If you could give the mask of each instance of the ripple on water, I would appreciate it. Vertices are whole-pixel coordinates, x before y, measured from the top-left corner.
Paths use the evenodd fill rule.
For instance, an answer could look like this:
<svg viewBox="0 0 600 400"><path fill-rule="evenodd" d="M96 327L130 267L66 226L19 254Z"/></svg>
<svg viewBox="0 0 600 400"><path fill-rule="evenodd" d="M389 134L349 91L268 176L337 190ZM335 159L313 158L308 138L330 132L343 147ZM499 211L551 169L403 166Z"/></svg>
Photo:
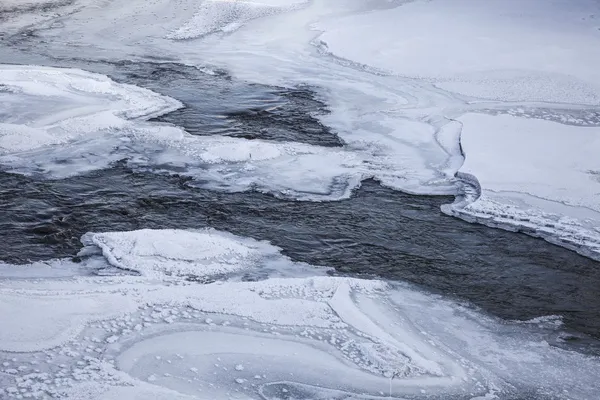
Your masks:
<svg viewBox="0 0 600 400"><path fill-rule="evenodd" d="M314 203L287 201L258 193L221 193L187 187L185 178L138 173L119 166L113 168L59 181L40 181L4 173L0 174L0 247L3 261L16 263L70 256L81 248L79 239L85 232L122 231L149 228L195 228L210 227L261 240L269 240L294 260L334 267L339 273L380 276L385 278L410 281L435 291L464 298L503 318L525 320L546 315L562 315L566 328L600 338L600 271L598 263L567 250L528 236L467 223L442 214L439 205L453 201L451 197L413 196L387 189L372 181L366 181L353 197L344 201ZM585 340L576 334L562 338L572 343L585 345Z"/></svg>

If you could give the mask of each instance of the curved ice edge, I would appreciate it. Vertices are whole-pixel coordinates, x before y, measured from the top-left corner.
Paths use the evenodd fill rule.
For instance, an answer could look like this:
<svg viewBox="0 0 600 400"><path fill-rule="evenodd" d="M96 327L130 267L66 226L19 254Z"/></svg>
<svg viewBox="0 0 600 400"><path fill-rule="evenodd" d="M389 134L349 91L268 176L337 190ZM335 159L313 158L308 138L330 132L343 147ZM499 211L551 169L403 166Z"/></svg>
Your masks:
<svg viewBox="0 0 600 400"><path fill-rule="evenodd" d="M501 229L512 232L523 233L533 237L540 238L552 244L568 249L593 260L600 261L600 232L596 233L583 227L576 228L563 223L545 218L541 215L532 215L531 219L523 220L514 219L516 216L505 213L497 214L490 210L479 212L466 208L481 199L482 189L478 180L473 174L458 172L455 177L463 184L462 194L458 195L453 203L441 205L441 210L444 214L458 218L470 223L476 223L493 228ZM539 219L540 223L532 222L533 219Z"/></svg>

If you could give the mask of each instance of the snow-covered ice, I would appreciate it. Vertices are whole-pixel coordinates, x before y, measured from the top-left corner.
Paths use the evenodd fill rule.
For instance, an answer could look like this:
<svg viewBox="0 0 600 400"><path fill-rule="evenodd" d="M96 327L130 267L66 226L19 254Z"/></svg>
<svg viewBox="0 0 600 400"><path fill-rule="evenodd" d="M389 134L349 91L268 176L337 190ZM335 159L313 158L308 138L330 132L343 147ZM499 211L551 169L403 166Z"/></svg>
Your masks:
<svg viewBox="0 0 600 400"><path fill-rule="evenodd" d="M86 246L81 252L82 256L96 253L95 248L100 251L111 266L124 270L138 272L144 276L158 278L170 276L193 278L199 279L245 272L252 267L259 265L271 275L284 274L286 269L294 270L294 276L300 276L305 268L302 263L295 263L280 255L278 248L266 242L240 237L211 229L193 231L173 230L158 230L144 229L139 231L119 232L89 233L83 236L82 243ZM314 272L314 266L309 269Z"/></svg>
<svg viewBox="0 0 600 400"><path fill-rule="evenodd" d="M119 84L104 76L71 69L4 66L0 78L3 89L0 94L9 106L0 113L0 163L12 171L28 174L43 174L56 179L108 166L114 161L127 160L132 167L170 173L176 171L197 178L197 184L207 188L235 191L254 189L282 196L306 200L338 199L348 197L364 178L374 178L409 191L420 192L422 185L432 182L429 191L445 193L453 190L452 183L437 177L433 170L427 170L427 163L419 159L418 152L411 149L390 153L385 148L397 141L408 144L408 138L396 138L394 131L389 138L378 139L381 143L359 143L342 149L287 142L273 142L221 136L194 136L177 127L143 121L183 106L178 101L135 86ZM430 162L445 163L449 155L440 149L429 126L423 123L405 120L401 122L421 149L434 154ZM405 163L406 158L422 164L416 169Z"/></svg>
<svg viewBox="0 0 600 400"><path fill-rule="evenodd" d="M222 32L230 32L239 28L246 22L250 20L295 9L308 2L305 0L269 0L260 2L237 0L238 1L216 0L207 0L199 4L192 18L183 25L167 35L166 38L179 40L186 39L195 39L211 33Z"/></svg>
<svg viewBox="0 0 600 400"><path fill-rule="evenodd" d="M29 163L27 152L39 150L44 154L51 146L63 148L68 145L77 142L86 142L114 132L135 130L139 126L147 129L154 129L143 121L152 117L175 110L182 105L177 101L131 85L117 84L104 76L73 69L48 68L44 67L0 65L0 97L3 106L0 110L0 163L18 165L20 160L26 167Z"/></svg>
<svg viewBox="0 0 600 400"><path fill-rule="evenodd" d="M597 50L600 40L597 17L598 5L592 0L571 1L567 0L530 0L523 2L511 0L490 0L483 2L468 0L434 0L430 1L413 1L393 9L379 10L323 21L316 25L324 33L318 38L333 55L398 75L431 80L441 87L467 95L498 100L600 104L600 73L596 67L600 62L600 55Z"/></svg>
<svg viewBox="0 0 600 400"><path fill-rule="evenodd" d="M214 255L213 283L203 284L173 275L145 275L82 276L39 279L34 269L32 279L0 280L0 318L3 322L0 344L0 382L6 398L24 397L110 400L119 398L232 399L285 398L286 391L300 398L377 398L426 397L430 395L461 396L469 392L471 397L527 392L536 393L568 394L568 398L589 398L598 388L599 359L549 346L540 332L529 330L528 324L501 323L456 303L401 285L372 280L328 276L315 267L311 277L265 277L257 281L228 280L219 272L230 268L231 253L246 254L250 248L267 260L278 252L267 243L215 231L202 232L165 230L129 232L121 236L140 239L139 252L131 251L132 240L115 240L115 234L96 234L98 238L111 238L111 256L106 253L105 263L114 263L115 254L125 254L129 265L152 265L155 270L166 271L184 259L206 273L206 258L198 257L197 249ZM238 260L247 271L263 268L260 261L242 257ZM84 264L98 255L88 249L82 256ZM165 245L146 250L162 235ZM89 243L91 233L82 240Z"/></svg>
<svg viewBox="0 0 600 400"><path fill-rule="evenodd" d="M584 254L600 259L600 169L600 128L574 126L536 119L530 119L507 115L466 114L458 119L463 125L461 141L466 156L461 171L476 177L481 189L480 196L472 203L451 207L445 207L445 211L469 219L513 229L524 229L528 233L543 237L576 250Z"/></svg>
<svg viewBox="0 0 600 400"><path fill-rule="evenodd" d="M277 253L277 249L263 243L249 240L245 244L226 234L212 230L194 232L171 230L162 231L150 230L131 232L121 232L103 233L87 235L83 241L96 245L101 249L104 256L113 266L128 270L137 271L145 275L166 274L170 275L183 276L189 275L198 277L233 272L249 267L270 252ZM156 259L158 254L164 259Z"/></svg>

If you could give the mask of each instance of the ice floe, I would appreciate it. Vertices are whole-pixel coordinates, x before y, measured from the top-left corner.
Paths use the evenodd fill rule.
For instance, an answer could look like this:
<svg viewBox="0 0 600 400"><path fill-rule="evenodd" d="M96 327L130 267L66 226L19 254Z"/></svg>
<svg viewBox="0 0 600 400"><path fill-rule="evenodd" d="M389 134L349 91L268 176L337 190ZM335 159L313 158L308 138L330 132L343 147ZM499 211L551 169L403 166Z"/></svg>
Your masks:
<svg viewBox="0 0 600 400"><path fill-rule="evenodd" d="M303 263L294 263L279 254L279 249L265 242L242 238L227 233L209 229L194 231L172 230L146 230L122 232L88 233L81 240L86 247L81 253L86 255L93 254L93 248L97 247L111 266L125 270L138 272L145 276L158 278L168 276L193 278L198 279L243 272L259 265L265 270L270 269L271 275L282 274L288 264L290 269L294 269L297 277L303 270Z"/></svg>
<svg viewBox="0 0 600 400"><path fill-rule="evenodd" d="M289 398L308 399L437 398L470 398L528 393L535 395L579 399L588 398L599 389L596 378L600 370L600 360L550 346L541 332L528 330L528 324L498 322L469 308L403 285L373 280L326 276L322 269L312 268L313 275L301 278L264 276L258 281L244 281L220 272L230 268L232 254L237 254L246 271L264 268L264 261L243 256L255 252L265 260L276 256L277 250L269 244L216 231L142 231L122 233L88 234L83 241L90 247L94 234L98 243L109 243L111 251L105 250L105 264L115 263L117 257L128 266L152 266L153 271L166 271L185 260L186 268L193 266L207 274L207 260L215 264L212 272L215 282L202 283L173 275L117 275L40 278L34 270L32 279L0 280L0 319L4 322L0 335L0 395L4 398L51 398L112 400L117 398L198 399L278 399ZM82 264L99 255L89 249L81 253Z"/></svg>
<svg viewBox="0 0 600 400"><path fill-rule="evenodd" d="M505 115L466 114L458 119L463 124L461 143L466 155L461 171L476 177L481 188L480 197L463 207L445 208L450 213L486 223L525 231L574 249L600 260L600 128L566 125L551 121Z"/></svg>
<svg viewBox="0 0 600 400"><path fill-rule="evenodd" d="M129 120L143 120L180 108L181 104L177 101L131 85L118 84L104 76L73 69L48 68L42 67L0 65L0 96L3 106L0 112L0 155L12 154L54 145L64 145L72 142L96 137L115 130L125 130L132 125Z"/></svg>

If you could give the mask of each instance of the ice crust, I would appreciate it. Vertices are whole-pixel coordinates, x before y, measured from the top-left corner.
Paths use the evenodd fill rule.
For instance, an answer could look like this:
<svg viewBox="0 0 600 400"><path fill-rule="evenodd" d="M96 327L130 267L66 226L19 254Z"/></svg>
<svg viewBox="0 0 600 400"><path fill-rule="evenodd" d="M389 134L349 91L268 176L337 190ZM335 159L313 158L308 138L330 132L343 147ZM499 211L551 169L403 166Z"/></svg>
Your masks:
<svg viewBox="0 0 600 400"><path fill-rule="evenodd" d="M216 231L143 230L134 232L87 234L83 239L82 264L94 263L105 245L110 242L110 256L104 248L104 264L143 268L149 265L161 274L56 277L41 279L34 268L30 279L0 279L0 380L3 399L22 397L111 400L119 398L196 399L232 399L285 398L287 392L299 398L321 399L330 398L427 398L431 396L501 396L512 393L567 394L572 399L589 398L598 388L599 359L549 346L542 331L529 329L530 324L500 322L438 296L432 296L406 286L374 280L327 276L317 267L308 277L278 277L265 275L257 281L239 281L239 275L221 273L229 270L234 253L246 274L266 269L263 261L282 256L267 243ZM215 282L202 284L182 276L162 274L183 261L205 276L211 275ZM249 252L257 253L259 262L247 256ZM126 255L117 264L114 254ZM209 258L214 268L206 269Z"/></svg>

